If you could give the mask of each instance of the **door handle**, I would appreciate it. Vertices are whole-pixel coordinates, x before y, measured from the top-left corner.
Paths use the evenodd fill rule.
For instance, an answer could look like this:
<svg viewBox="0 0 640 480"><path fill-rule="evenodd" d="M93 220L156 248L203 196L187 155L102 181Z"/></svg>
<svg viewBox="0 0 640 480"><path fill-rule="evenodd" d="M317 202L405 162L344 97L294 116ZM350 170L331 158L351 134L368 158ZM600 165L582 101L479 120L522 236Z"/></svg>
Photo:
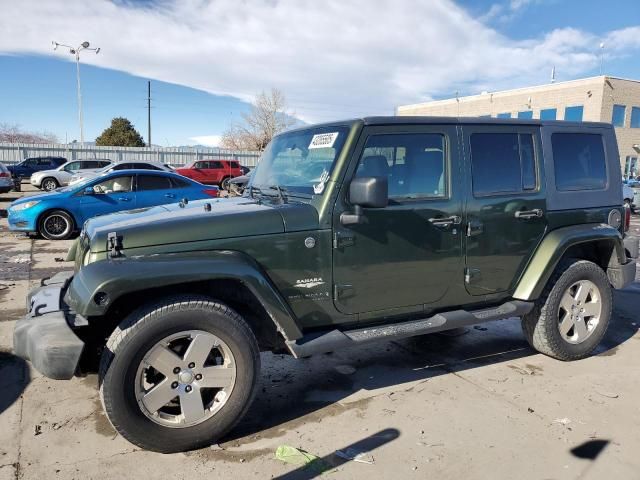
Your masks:
<svg viewBox="0 0 640 480"><path fill-rule="evenodd" d="M175 194L167 193L168 194L163 195L167 198L175 198Z"/></svg>
<svg viewBox="0 0 640 480"><path fill-rule="evenodd" d="M526 210L516 211L514 215L515 215L515 218L520 219L526 219L539 218L543 216L543 213L542 209L535 209L531 210Z"/></svg>
<svg viewBox="0 0 640 480"><path fill-rule="evenodd" d="M129 202L131 199L127 197L119 197L118 200L124 202Z"/></svg>
<svg viewBox="0 0 640 480"><path fill-rule="evenodd" d="M462 220L460 216L452 216L448 217L439 217L429 218L428 221L435 226L442 227L456 224L460 224Z"/></svg>

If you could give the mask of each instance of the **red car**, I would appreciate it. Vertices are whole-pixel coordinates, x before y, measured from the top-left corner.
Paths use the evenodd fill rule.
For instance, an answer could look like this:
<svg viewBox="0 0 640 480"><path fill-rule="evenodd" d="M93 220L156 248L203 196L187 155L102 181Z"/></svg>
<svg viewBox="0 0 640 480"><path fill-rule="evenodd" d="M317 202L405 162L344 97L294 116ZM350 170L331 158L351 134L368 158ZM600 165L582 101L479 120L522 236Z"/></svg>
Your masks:
<svg viewBox="0 0 640 480"><path fill-rule="evenodd" d="M182 168L177 168L175 172L201 183L217 185L226 190L228 189L230 179L238 176L243 175L239 162L232 160L219 160L206 159L196 161Z"/></svg>

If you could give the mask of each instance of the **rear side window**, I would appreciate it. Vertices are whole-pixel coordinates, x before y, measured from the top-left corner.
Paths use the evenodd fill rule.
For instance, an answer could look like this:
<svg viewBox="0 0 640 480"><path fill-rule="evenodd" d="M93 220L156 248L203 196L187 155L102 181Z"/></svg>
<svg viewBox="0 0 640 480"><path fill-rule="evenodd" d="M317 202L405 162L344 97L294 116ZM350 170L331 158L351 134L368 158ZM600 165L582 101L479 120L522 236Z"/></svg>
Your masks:
<svg viewBox="0 0 640 480"><path fill-rule="evenodd" d="M218 161L210 161L209 163L209 167L207 168L214 169L219 169L223 168L223 166L222 162Z"/></svg>
<svg viewBox="0 0 640 480"><path fill-rule="evenodd" d="M174 188L185 188L191 186L189 185L191 184L184 180L172 177L170 180L171 180L172 186Z"/></svg>
<svg viewBox="0 0 640 480"><path fill-rule="evenodd" d="M600 190L606 188L607 178L606 163L602 136L598 134L570 133L554 133L552 137L552 142L556 188L560 191L589 190Z"/></svg>
<svg viewBox="0 0 640 480"><path fill-rule="evenodd" d="M506 193L515 193L535 190L537 186L535 151L533 138L532 134L504 133L477 133L471 135L470 141L471 147L473 194L477 196L482 196Z"/></svg>
<svg viewBox="0 0 640 480"><path fill-rule="evenodd" d="M168 177L161 176L157 175L138 175L137 188L138 191L161 190L168 189L172 188L171 181Z"/></svg>

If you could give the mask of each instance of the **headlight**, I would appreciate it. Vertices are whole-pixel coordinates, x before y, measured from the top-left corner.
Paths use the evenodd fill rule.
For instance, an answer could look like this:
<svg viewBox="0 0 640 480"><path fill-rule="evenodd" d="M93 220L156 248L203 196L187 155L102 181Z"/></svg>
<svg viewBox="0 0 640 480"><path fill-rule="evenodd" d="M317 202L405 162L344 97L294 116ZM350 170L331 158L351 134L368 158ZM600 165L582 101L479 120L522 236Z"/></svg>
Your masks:
<svg viewBox="0 0 640 480"><path fill-rule="evenodd" d="M20 211L28 209L40 203L40 201L38 200L32 200L34 201L30 201L15 205L10 208L14 211Z"/></svg>

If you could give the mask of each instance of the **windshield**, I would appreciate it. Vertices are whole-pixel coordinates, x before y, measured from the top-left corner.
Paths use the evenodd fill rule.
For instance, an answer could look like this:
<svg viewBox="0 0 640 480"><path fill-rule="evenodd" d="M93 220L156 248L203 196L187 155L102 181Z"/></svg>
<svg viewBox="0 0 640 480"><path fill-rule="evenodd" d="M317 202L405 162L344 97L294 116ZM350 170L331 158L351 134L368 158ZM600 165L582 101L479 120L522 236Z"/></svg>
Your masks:
<svg viewBox="0 0 640 480"><path fill-rule="evenodd" d="M264 152L260 161L251 177L250 185L264 190L276 186L283 188L290 192L299 192L309 194L321 194L333 168L335 162L343 147L349 132L349 126L327 126L306 129L282 134L274 137Z"/></svg>

